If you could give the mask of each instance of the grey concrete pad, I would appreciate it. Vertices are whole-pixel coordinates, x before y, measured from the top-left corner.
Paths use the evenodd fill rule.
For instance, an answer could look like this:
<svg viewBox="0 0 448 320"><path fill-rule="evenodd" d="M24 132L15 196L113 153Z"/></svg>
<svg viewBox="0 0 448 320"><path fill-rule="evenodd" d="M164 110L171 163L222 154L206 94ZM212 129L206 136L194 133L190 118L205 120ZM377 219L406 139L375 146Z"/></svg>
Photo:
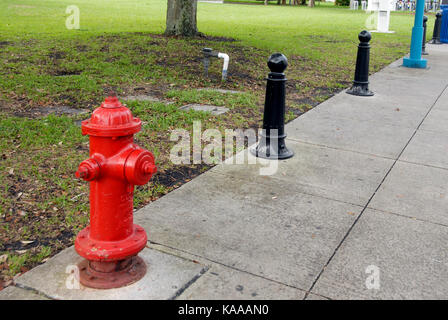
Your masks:
<svg viewBox="0 0 448 320"><path fill-rule="evenodd" d="M423 122L419 129L423 130L437 132L441 132L448 133L448 109L432 109L431 111Z"/></svg>
<svg viewBox="0 0 448 320"><path fill-rule="evenodd" d="M226 164L213 168L212 171L227 175L232 179L248 181L261 185L269 185L270 190L282 190L286 189L296 192L301 192L364 206L392 165L393 160L352 152L317 146L288 140L286 145L295 152L295 156L287 160L271 162L266 160L262 162L250 154L246 164ZM247 151L236 156L235 163L243 163L242 157L247 157ZM260 175L261 171L271 167L273 175Z"/></svg>
<svg viewBox="0 0 448 320"><path fill-rule="evenodd" d="M431 104L416 103L414 99L412 103L397 102L392 100L387 96L380 94L367 98L362 98L349 95L344 92L335 96L331 103L323 104L316 108L315 111L318 115L325 115L329 117L343 118L358 121L368 121L376 127L385 125L406 127L411 128L417 128L423 118L430 108Z"/></svg>
<svg viewBox="0 0 448 320"><path fill-rule="evenodd" d="M198 91L212 91L220 93L229 94L241 94L245 92L240 91L224 89L216 88L199 88Z"/></svg>
<svg viewBox="0 0 448 320"><path fill-rule="evenodd" d="M307 112L297 120L286 125L286 132L289 139L327 146L337 148L392 158L397 158L416 129L409 127L401 127L383 124L372 127L371 121L353 121L352 119L316 112Z"/></svg>
<svg viewBox="0 0 448 320"><path fill-rule="evenodd" d="M448 206L448 170L402 162L397 162L392 170L371 201L369 207L376 209L399 214L410 217L441 224L448 225L448 215L446 214Z"/></svg>
<svg viewBox="0 0 448 320"><path fill-rule="evenodd" d="M148 273L139 281L126 287L116 289L102 290L87 288L80 285L78 290L74 284L76 283L71 272L82 259L75 251L72 246L57 255L44 264L37 267L19 277L16 281L18 285L33 289L55 299L63 299L70 300L74 299L85 300L97 299L102 300L128 299L132 300L163 299L173 299L188 285L193 281L200 277L202 273L206 271L206 267L200 264L154 250L146 248L138 255L147 263Z"/></svg>
<svg viewBox="0 0 448 320"><path fill-rule="evenodd" d="M299 300L303 299L305 295L305 291L290 287L243 272L218 265L213 265L206 273L186 290L178 299L193 300L262 300Z"/></svg>
<svg viewBox="0 0 448 320"><path fill-rule="evenodd" d="M448 132L436 132L419 130L413 138L400 157L400 160L443 168L448 169Z"/></svg>
<svg viewBox="0 0 448 320"><path fill-rule="evenodd" d="M433 108L433 111L448 111L448 89L445 89L438 99Z"/></svg>
<svg viewBox="0 0 448 320"><path fill-rule="evenodd" d="M229 109L225 107L219 106L206 105L196 104L190 104L180 107L181 110L193 110L198 111L209 112L213 115L220 115L226 113Z"/></svg>
<svg viewBox="0 0 448 320"><path fill-rule="evenodd" d="M173 248L149 242L148 247L153 249L200 263L209 267L206 273L202 276L190 286L179 296L175 299L181 300L184 299L195 300L200 299L225 300L229 299L236 300L243 300L259 299L263 300L282 299L303 299L306 291L295 288L260 277L216 263L193 254Z"/></svg>
<svg viewBox="0 0 448 320"><path fill-rule="evenodd" d="M379 72L370 77L373 81L378 76L396 76L405 77L409 78L412 82L417 82L423 80L431 80L437 79L443 83L448 83L447 81L445 72L448 70L448 66L446 66L446 55L447 51L443 52L431 52L430 55L425 57L428 61L428 68L424 69L416 68L409 68L403 67L403 61L401 58Z"/></svg>
<svg viewBox="0 0 448 320"><path fill-rule="evenodd" d="M328 298L320 295L315 295L317 294L310 293L306 298L305 300L332 300Z"/></svg>
<svg viewBox="0 0 448 320"><path fill-rule="evenodd" d="M282 183L277 185L274 180L267 180L262 184L252 183L216 173L210 172L195 179L137 212L135 218L136 222L149 230L150 241L194 254L206 259L234 268L302 289L308 288L362 209L361 207L299 193Z"/></svg>
<svg viewBox="0 0 448 320"><path fill-rule="evenodd" d="M446 283L448 271L448 252L446 248L446 242L448 238L448 228L391 214L370 210L366 210L323 273L311 292L335 299L448 299L448 287ZM371 285L379 283L379 288Z"/></svg>
<svg viewBox="0 0 448 320"><path fill-rule="evenodd" d="M42 295L36 293L30 290L28 290L20 288L14 286L10 286L0 291L0 300L49 300L48 298Z"/></svg>
<svg viewBox="0 0 448 320"><path fill-rule="evenodd" d="M402 67L395 70L398 72L392 74L384 72L377 73L369 78L370 83L369 87L377 94L386 95L391 99L409 101L409 98L413 98L418 102L432 104L437 97L445 88L447 83L438 78L431 75L429 71L420 71L421 73L418 77L405 75L409 68Z"/></svg>

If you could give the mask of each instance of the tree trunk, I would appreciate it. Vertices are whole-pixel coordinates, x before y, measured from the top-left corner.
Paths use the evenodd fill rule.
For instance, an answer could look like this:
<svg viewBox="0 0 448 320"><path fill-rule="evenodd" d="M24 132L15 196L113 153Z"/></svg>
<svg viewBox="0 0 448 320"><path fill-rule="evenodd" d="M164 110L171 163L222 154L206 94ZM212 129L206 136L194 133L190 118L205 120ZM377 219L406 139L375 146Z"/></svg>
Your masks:
<svg viewBox="0 0 448 320"><path fill-rule="evenodd" d="M309 0L308 6L310 7L314 7L315 5L315 0Z"/></svg>
<svg viewBox="0 0 448 320"><path fill-rule="evenodd" d="M165 35L174 35L190 37L194 36L198 34L197 25L197 0L168 0L167 15L166 24L166 28Z"/></svg>

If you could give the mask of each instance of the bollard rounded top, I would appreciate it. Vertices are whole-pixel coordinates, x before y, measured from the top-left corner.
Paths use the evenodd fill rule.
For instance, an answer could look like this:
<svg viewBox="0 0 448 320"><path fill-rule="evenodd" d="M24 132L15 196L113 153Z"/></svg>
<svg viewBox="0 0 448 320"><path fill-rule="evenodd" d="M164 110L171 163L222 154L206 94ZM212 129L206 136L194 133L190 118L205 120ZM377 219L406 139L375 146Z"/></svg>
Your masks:
<svg viewBox="0 0 448 320"><path fill-rule="evenodd" d="M436 13L436 17L438 18L442 17L442 13L440 11Z"/></svg>
<svg viewBox="0 0 448 320"><path fill-rule="evenodd" d="M358 37L360 41L360 42L364 43L368 43L371 39L371 37L372 37L370 32L365 30L364 30L359 33Z"/></svg>
<svg viewBox="0 0 448 320"><path fill-rule="evenodd" d="M427 22L428 21L428 17L424 15L423 18L423 22Z"/></svg>
<svg viewBox="0 0 448 320"><path fill-rule="evenodd" d="M273 53L269 58L268 62L268 66L271 71L271 72L282 73L284 72L288 65L288 61L285 55L284 55L280 53Z"/></svg>

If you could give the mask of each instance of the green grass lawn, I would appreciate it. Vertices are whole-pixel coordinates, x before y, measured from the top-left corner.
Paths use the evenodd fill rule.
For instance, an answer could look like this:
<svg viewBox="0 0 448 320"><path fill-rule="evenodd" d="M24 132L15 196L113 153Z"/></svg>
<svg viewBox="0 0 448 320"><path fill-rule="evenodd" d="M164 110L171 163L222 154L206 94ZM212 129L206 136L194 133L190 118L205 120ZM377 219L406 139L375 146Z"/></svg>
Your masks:
<svg viewBox="0 0 448 320"><path fill-rule="evenodd" d="M287 118L292 119L350 84L353 75L358 33L365 28L367 14L323 4L314 8L270 5L213 4L199 3L198 28L206 36L188 40L163 36L167 1L157 0L13 0L2 0L0 5L0 270L3 280L25 271L73 242L75 234L88 223L88 185L73 178L80 161L88 157L88 139L82 136L77 122L89 115L43 116L41 111L48 106L77 108L93 110L111 90L121 95L149 92L161 98L172 100L172 104L133 101L127 105L145 122L144 129L135 137L138 143L154 152L160 170L151 183L136 189L135 206L139 207L163 195L209 167L175 167L169 162L170 130L176 128L191 128L194 120L201 120L205 128L244 128L260 126L263 109L264 79L267 73L266 60L271 53L279 51L288 55ZM370 71L376 71L408 52L413 16L407 13L393 13L391 23L394 34L373 34ZM200 49L210 47L228 53L231 58L228 83L220 82L220 62L213 61L208 79L203 78ZM192 102L224 105L231 109L225 116L215 117L207 113L179 111L178 106ZM75 4L81 9L80 30L66 30L66 6ZM240 90L244 94L228 94L194 90L200 87L216 87ZM433 19L431 15L428 33L432 32Z"/></svg>

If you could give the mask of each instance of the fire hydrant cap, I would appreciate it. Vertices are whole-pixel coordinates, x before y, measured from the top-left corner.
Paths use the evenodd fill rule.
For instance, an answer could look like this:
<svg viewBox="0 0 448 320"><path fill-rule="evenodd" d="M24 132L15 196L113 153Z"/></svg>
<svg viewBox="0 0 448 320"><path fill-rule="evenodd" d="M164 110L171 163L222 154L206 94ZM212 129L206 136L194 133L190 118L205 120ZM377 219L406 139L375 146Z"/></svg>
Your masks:
<svg viewBox="0 0 448 320"><path fill-rule="evenodd" d="M120 103L117 97L107 97L100 107L93 112L91 118L82 122L82 134L86 135L108 137L125 136L134 134L140 131L141 127L141 121L132 115L131 111L125 106Z"/></svg>

